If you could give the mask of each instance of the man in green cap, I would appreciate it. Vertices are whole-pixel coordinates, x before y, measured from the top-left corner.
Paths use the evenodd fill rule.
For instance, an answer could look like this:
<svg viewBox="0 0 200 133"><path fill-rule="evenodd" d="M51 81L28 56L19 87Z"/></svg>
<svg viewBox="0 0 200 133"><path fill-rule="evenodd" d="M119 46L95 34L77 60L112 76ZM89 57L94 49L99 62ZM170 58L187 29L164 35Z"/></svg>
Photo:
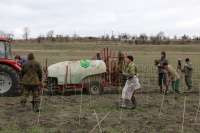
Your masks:
<svg viewBox="0 0 200 133"><path fill-rule="evenodd" d="M34 98L33 102L34 107L38 113L40 110L40 97L38 88L42 81L42 70L40 64L36 61L33 53L29 53L28 56L28 61L24 63L23 64L21 68L21 74L22 78L23 90L21 98L21 107L20 111L24 111L25 110L25 106L27 99L30 94L31 90Z"/></svg>

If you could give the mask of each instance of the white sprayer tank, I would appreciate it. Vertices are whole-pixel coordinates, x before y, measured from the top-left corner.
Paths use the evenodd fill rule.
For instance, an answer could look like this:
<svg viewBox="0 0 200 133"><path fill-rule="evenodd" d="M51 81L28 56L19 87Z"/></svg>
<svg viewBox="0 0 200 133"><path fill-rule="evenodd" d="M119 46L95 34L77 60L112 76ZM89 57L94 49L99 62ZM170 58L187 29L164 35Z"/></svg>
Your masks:
<svg viewBox="0 0 200 133"><path fill-rule="evenodd" d="M57 63L52 65L48 67L48 77L53 77L58 79L58 85L66 84L66 73L67 75L67 84L73 84L88 83L92 81L98 81L103 80L103 76L102 74L106 72L106 67L105 63L101 60L86 60L89 64L90 65L84 68L81 64L81 61L66 61ZM66 70L68 65L68 73Z"/></svg>

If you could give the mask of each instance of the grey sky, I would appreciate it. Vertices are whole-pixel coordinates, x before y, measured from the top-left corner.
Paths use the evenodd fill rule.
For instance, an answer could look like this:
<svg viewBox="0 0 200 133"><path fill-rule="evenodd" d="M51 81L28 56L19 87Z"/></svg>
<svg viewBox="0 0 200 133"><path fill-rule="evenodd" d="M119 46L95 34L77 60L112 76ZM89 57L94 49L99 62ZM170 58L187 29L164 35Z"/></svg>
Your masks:
<svg viewBox="0 0 200 133"><path fill-rule="evenodd" d="M24 26L30 28L30 37L36 37L40 35L40 33L45 35L49 30L54 30L54 35L59 34L71 36L74 32L81 36L99 36L105 34L110 34L113 32L116 36L120 33L128 33L132 35L134 34L138 35L145 32L148 35L155 35L161 31L167 36L173 37L174 35L181 36L186 34L192 37L193 35L200 36L200 19L199 15L200 11L200 0L0 0L1 4L0 5L0 30L7 32L12 32L15 34L15 38L22 38L23 30Z"/></svg>

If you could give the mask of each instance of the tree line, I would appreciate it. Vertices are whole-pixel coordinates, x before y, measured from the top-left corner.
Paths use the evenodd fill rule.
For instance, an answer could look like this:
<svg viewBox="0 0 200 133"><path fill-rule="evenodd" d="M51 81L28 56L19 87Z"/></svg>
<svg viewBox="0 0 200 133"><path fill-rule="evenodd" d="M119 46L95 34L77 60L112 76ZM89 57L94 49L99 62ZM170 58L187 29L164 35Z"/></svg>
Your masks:
<svg viewBox="0 0 200 133"><path fill-rule="evenodd" d="M168 35L167 37L163 31L160 31L158 34L149 36L144 33L139 34L141 35L137 35L133 34L133 35L127 33L123 33L116 35L113 34L113 30L111 35L107 34L101 35L98 37L93 37L91 36L87 37L83 37L79 36L74 30L74 34L72 36L59 34L55 34L54 31L55 30L50 30L45 34L41 34L36 38L34 39L39 43L41 43L45 41L49 43L60 42L79 41L104 41L109 42L111 41L116 43L118 42L122 42L130 44L137 44L135 45L144 44L149 44L147 43L156 44L169 44L172 42L179 42L180 44L185 43L197 42L198 43L200 39L200 37L196 36L191 37L185 34L178 38L175 34L171 39ZM30 29L27 27L25 27L22 29L23 31L22 37L27 43L29 39L30 41ZM14 33L10 32L5 32L1 30L0 31L0 36L2 36L6 37L10 40L14 40Z"/></svg>

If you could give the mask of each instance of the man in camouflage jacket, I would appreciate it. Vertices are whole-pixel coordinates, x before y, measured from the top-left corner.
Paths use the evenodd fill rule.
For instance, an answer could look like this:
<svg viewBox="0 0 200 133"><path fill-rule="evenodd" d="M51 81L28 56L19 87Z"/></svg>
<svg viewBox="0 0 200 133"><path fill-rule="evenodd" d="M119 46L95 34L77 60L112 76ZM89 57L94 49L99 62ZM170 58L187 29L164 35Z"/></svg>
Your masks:
<svg viewBox="0 0 200 133"><path fill-rule="evenodd" d="M126 61L127 65L125 71L122 72L122 75L126 77L127 79L125 87L124 86L123 90L122 94L123 92L126 96L125 96L126 98L123 97L123 93L122 95L122 97L124 101L122 107L124 108L128 108L129 102L131 99L132 103L132 107L129 108L134 109L135 109L137 105L136 99L135 96L134 84L133 77L137 75L136 67L134 63L133 62L133 56L127 56ZM126 86L127 87L126 89L128 90L125 90L125 88ZM127 98L128 97L130 98Z"/></svg>

